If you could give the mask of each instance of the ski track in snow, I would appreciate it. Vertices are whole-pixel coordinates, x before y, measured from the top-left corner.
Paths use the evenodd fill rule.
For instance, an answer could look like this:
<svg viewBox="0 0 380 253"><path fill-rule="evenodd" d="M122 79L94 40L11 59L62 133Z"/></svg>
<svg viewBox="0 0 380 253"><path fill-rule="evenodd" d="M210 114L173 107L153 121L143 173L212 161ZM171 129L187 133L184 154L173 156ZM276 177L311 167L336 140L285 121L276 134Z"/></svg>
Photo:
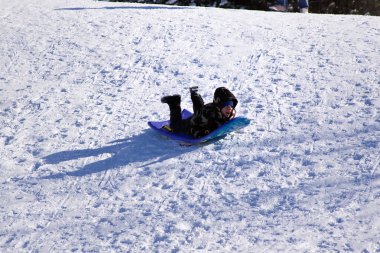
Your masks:
<svg viewBox="0 0 380 253"><path fill-rule="evenodd" d="M380 252L380 169L380 97L380 17L284 14L238 10L84 1L64 1L50 0L39 2L15 0L1 3L0 26L0 141L1 169L0 198L0 252ZM192 108L187 88L198 84L205 101L211 101L214 89L223 85L231 89L239 99L238 114L253 119L250 126L217 142L197 147L182 147L153 133L147 126L147 120L162 120L168 118L168 108L159 102L162 95L177 93L182 95L184 108Z"/></svg>

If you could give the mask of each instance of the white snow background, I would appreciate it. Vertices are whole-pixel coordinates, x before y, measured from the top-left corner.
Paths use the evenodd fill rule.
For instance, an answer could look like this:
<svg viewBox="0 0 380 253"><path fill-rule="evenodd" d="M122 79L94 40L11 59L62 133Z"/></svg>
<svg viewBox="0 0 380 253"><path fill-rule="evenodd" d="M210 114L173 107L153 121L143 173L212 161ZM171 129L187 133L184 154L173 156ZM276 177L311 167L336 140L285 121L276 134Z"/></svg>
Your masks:
<svg viewBox="0 0 380 253"><path fill-rule="evenodd" d="M380 66L380 18L367 16L314 15L286 14L241 10L100 2L87 0L2 1L0 5L0 200L0 252L275 252L380 252ZM146 121L168 119L168 107L159 101L163 95L180 93L184 108L192 109L188 87L198 85L206 102L211 102L214 90L221 86L228 87L238 98L237 114L253 120L249 126L218 141L202 146L182 147L150 130Z"/></svg>

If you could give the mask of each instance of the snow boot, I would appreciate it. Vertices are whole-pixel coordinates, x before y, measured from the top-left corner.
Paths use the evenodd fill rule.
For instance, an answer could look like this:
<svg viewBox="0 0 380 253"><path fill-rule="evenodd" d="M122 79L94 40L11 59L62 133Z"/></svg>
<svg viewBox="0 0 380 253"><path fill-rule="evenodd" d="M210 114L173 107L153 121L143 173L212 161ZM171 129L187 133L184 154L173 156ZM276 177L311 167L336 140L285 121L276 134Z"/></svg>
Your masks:
<svg viewBox="0 0 380 253"><path fill-rule="evenodd" d="M162 97L161 100L162 103L166 103L170 106L173 106L180 105L181 101L181 96L177 94L176 95L166 96Z"/></svg>

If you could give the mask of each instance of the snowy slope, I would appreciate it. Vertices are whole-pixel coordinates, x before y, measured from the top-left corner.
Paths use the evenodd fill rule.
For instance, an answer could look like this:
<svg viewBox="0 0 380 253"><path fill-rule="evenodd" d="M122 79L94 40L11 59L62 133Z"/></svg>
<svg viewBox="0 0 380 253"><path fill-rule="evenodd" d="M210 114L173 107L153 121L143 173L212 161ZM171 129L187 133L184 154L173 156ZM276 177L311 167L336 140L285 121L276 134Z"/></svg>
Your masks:
<svg viewBox="0 0 380 253"><path fill-rule="evenodd" d="M380 17L285 14L238 10L98 2L86 0L59 0L31 1L1 1L0 24L0 252L380 252L380 97ZM184 148L151 132L146 121L168 119L168 107L160 102L161 95L177 93L182 94L184 107L191 109L188 87L198 85L205 101L211 101L215 87L227 86L239 99L238 114L252 119L252 124L241 131L209 145Z"/></svg>

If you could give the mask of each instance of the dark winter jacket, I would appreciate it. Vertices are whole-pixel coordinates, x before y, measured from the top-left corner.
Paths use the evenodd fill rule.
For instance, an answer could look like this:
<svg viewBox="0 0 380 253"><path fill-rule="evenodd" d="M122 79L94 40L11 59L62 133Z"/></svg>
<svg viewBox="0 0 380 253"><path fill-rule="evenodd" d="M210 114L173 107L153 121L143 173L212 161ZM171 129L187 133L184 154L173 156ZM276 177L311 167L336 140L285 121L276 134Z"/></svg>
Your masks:
<svg viewBox="0 0 380 253"><path fill-rule="evenodd" d="M193 93L191 97L193 104L194 115L188 120L187 133L195 138L199 138L211 132L219 127L228 121L235 116L235 110L229 118L226 118L221 112L224 103L228 101L232 101L234 110L238 102L238 101L234 95L226 88L222 87L216 89L214 94L214 98L212 103L205 104L201 96L197 93Z"/></svg>

